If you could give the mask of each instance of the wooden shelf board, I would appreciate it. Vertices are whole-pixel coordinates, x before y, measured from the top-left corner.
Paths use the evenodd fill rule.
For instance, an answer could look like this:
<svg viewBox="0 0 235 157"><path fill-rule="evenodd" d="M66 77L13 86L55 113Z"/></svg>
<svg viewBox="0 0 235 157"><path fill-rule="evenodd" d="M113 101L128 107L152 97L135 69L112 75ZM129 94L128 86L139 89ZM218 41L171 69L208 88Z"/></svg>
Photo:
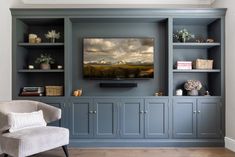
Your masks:
<svg viewBox="0 0 235 157"><path fill-rule="evenodd" d="M220 43L173 43L173 48L180 49L194 49L205 48L209 48L217 46L220 46Z"/></svg>
<svg viewBox="0 0 235 157"><path fill-rule="evenodd" d="M28 43L18 43L19 46L28 47L51 47L60 46L64 46L64 43L34 43L36 44Z"/></svg>
<svg viewBox="0 0 235 157"><path fill-rule="evenodd" d="M174 69L173 72L176 73L203 73L204 72L205 73L210 72L208 73L212 72L210 73L215 72L219 72L222 70L218 69L204 70L197 69L187 70L182 70Z"/></svg>
<svg viewBox="0 0 235 157"><path fill-rule="evenodd" d="M62 69L54 69L48 70L34 69L31 70L27 69L20 69L22 70L18 70L18 72L23 73L41 73L39 72L43 73L47 73L45 72L50 73L51 71L51 73L55 72L53 73L60 72L64 72L64 70Z"/></svg>

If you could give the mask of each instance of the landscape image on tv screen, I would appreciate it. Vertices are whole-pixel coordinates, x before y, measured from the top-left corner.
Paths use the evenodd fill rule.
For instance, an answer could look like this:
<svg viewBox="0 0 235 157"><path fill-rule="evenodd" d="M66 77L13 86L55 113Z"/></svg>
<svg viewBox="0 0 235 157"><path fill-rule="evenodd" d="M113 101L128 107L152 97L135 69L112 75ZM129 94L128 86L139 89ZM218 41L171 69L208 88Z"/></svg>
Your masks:
<svg viewBox="0 0 235 157"><path fill-rule="evenodd" d="M132 78L153 78L154 74L154 38L83 38L83 74L84 78L103 79L111 79Z"/></svg>

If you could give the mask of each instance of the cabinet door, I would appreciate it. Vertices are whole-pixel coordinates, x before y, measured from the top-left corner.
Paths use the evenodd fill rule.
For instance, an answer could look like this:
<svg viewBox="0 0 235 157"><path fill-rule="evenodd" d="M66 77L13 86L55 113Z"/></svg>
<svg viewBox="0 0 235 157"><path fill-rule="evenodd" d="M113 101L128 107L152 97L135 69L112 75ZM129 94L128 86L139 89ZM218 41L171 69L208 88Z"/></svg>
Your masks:
<svg viewBox="0 0 235 157"><path fill-rule="evenodd" d="M121 126L120 131L121 137L126 138L143 138L143 127L144 109L144 104L143 99L122 99L121 102L121 111L120 115L121 119Z"/></svg>
<svg viewBox="0 0 235 157"><path fill-rule="evenodd" d="M49 126L65 127L69 127L67 126L65 126L65 122L64 122L67 118L66 119L66 114L65 109L66 111L65 107L65 103L62 101L58 101L54 100L56 101L51 100L53 101L43 100L41 101L47 104L61 109L61 119L47 124Z"/></svg>
<svg viewBox="0 0 235 157"><path fill-rule="evenodd" d="M145 137L148 138L167 138L168 136L168 99L146 99L145 102L145 111L144 109L145 117Z"/></svg>
<svg viewBox="0 0 235 157"><path fill-rule="evenodd" d="M195 138L196 136L196 99L174 99L173 102L173 109L172 107L173 113L173 138Z"/></svg>
<svg viewBox="0 0 235 157"><path fill-rule="evenodd" d="M220 101L220 99L198 99L198 115L197 113L198 119L198 138L219 138L220 136L220 131L221 125L220 127L221 120Z"/></svg>
<svg viewBox="0 0 235 157"><path fill-rule="evenodd" d="M91 138L93 135L93 103L92 99L81 99L83 98L76 100L75 101L71 103L69 115L70 123L70 133L72 138Z"/></svg>
<svg viewBox="0 0 235 157"><path fill-rule="evenodd" d="M94 136L97 138L112 138L116 137L117 133L117 123L118 119L117 114L117 103L115 99L108 99L104 98L102 99L94 99Z"/></svg>

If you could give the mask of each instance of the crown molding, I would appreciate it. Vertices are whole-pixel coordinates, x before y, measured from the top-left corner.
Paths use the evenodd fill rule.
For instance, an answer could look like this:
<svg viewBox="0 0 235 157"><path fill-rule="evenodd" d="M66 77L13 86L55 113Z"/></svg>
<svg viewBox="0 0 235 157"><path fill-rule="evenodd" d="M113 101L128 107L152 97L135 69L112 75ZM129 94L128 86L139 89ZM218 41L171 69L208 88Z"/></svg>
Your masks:
<svg viewBox="0 0 235 157"><path fill-rule="evenodd" d="M136 4L150 4L169 5L209 5L213 4L215 0L23 0L21 1L25 4L84 4L98 4L96 5L103 4Z"/></svg>

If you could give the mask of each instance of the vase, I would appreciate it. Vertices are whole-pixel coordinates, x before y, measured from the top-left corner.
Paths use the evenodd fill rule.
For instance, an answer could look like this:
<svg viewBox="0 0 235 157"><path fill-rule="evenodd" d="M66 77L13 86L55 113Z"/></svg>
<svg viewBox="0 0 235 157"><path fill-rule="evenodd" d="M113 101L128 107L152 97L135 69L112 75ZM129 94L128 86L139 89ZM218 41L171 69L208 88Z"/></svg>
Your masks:
<svg viewBox="0 0 235 157"><path fill-rule="evenodd" d="M50 42L53 43L55 43L55 38L50 38Z"/></svg>
<svg viewBox="0 0 235 157"><path fill-rule="evenodd" d="M181 38L180 41L184 43L186 42L186 38Z"/></svg>
<svg viewBox="0 0 235 157"><path fill-rule="evenodd" d="M51 69L50 64L40 64L40 68L44 70L47 70Z"/></svg>
<svg viewBox="0 0 235 157"><path fill-rule="evenodd" d="M188 92L187 90L187 95L192 96L198 96L198 90L189 90Z"/></svg>

